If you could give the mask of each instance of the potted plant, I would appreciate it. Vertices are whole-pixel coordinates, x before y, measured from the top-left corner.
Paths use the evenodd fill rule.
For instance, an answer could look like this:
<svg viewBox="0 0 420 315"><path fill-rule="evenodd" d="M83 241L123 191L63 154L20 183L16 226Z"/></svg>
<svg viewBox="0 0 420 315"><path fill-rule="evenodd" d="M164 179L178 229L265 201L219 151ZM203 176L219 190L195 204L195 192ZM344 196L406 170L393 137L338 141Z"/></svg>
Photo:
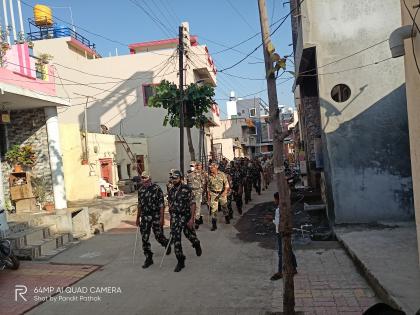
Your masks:
<svg viewBox="0 0 420 315"><path fill-rule="evenodd" d="M43 208L44 209L48 212L53 212L55 208L55 203L54 205L53 199L52 197L48 195L46 198L46 201Z"/></svg>
<svg viewBox="0 0 420 315"><path fill-rule="evenodd" d="M31 146L27 145L23 146L15 145L5 154L5 158L7 162L11 165L13 165L15 173L16 172L21 172L23 171L22 166L32 167L36 160L35 152L33 150Z"/></svg>
<svg viewBox="0 0 420 315"><path fill-rule="evenodd" d="M31 179L31 183L33 188L33 192L37 200L37 202L41 207L43 209L49 212L53 211L55 207L52 196L49 193L50 191L47 180L45 176L41 176L43 177L35 177Z"/></svg>

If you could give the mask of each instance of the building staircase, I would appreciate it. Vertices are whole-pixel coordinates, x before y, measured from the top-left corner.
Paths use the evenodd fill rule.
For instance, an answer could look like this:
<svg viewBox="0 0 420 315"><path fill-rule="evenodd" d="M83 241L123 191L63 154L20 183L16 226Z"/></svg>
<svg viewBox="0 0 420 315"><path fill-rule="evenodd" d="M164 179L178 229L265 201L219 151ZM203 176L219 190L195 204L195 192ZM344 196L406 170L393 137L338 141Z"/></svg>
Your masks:
<svg viewBox="0 0 420 315"><path fill-rule="evenodd" d="M11 242L14 253L19 259L32 260L46 260L58 254L69 247L79 243L79 240L70 233L59 233L55 231L56 229L54 225L44 225L32 226L26 221L17 221L13 222L8 222L9 228L8 234L4 237Z"/></svg>
<svg viewBox="0 0 420 315"><path fill-rule="evenodd" d="M141 176L141 170L138 165L136 156L135 155L131 150L127 142L124 137L125 136L120 135L116 135L117 139L118 137L118 142L121 143L122 146L127 154L127 155L132 163L132 164L136 166L136 170L139 176Z"/></svg>

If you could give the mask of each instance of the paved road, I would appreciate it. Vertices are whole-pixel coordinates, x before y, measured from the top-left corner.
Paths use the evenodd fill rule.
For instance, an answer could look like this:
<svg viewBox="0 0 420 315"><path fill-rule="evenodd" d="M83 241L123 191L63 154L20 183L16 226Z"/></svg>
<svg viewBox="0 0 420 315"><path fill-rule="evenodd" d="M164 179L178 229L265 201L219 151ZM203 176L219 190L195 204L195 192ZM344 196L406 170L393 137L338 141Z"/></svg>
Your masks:
<svg viewBox="0 0 420 315"><path fill-rule="evenodd" d="M187 242L182 243L187 257L185 269L179 273L172 272L177 262L173 255L166 257L162 268L158 268L163 249L153 240L151 245L155 253L155 264L145 271L141 267L144 257L141 252L134 266L132 262L132 252L135 233L129 223L119 228L95 237L55 257L52 262L69 264L102 265L98 270L90 274L72 286L75 291L93 287L116 287L121 289L122 293L73 293L60 295L68 296L100 297L101 301L48 301L33 309L29 314L138 314L264 314L268 311L281 310L282 281L273 282L268 280L277 264L274 250L258 241L241 240L235 227L221 224L217 232L210 232L208 226L201 227L198 234L203 248L203 257L196 257L194 250ZM296 295L297 309L304 310L310 314L361 314L362 310L376 301L373 292L358 273L350 260L338 246L329 244L326 249L313 248L297 251L299 266L299 273L296 277ZM272 190L254 198L253 204L271 200ZM254 220L256 216L247 215Z"/></svg>

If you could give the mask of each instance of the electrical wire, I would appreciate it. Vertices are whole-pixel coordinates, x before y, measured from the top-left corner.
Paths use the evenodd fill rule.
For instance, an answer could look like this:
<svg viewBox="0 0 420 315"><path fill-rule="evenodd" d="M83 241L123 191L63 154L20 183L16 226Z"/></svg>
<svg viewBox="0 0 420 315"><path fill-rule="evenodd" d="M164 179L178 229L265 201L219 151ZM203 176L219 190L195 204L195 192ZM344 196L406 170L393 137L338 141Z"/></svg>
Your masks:
<svg viewBox="0 0 420 315"><path fill-rule="evenodd" d="M116 83L112 88L113 88L117 85L125 80L114 82L89 83L83 83L72 80L65 78L61 78L61 76L57 76L50 74L49 75L49 76L70 82L73 82L70 84L64 84L67 85L77 85L84 86L92 88L103 91L97 94L91 95L91 97L93 97L101 94L104 92L113 92L107 89L104 89L89 85L92 84L105 84ZM173 54L170 58L166 59L159 64L145 71L150 71L158 67L163 64L163 68L173 59L176 57L175 50ZM31 68L7 61L8 64L10 64L18 66L22 68L32 70L32 71L36 71L36 69ZM3 80L13 81L26 82L31 82L33 81L23 80L3 78ZM58 84L54 82L42 82L34 81L34 83L41 84L54 84ZM50 95L41 93L37 93L45 96L52 96ZM140 76L135 79L143 79ZM153 78L158 77L158 76L154 75ZM114 92L112 93L117 93L118 95L118 92Z"/></svg>
<svg viewBox="0 0 420 315"><path fill-rule="evenodd" d="M234 67L235 67L244 61L250 56L254 53L262 46L263 46L265 38L264 38L261 43L250 52L243 58L238 61L232 65L228 67L222 68L224 69L219 70L219 72L224 72L222 71L228 70ZM306 0L301 0L301 1L297 7L290 11L287 15L283 17L283 19L277 27L271 32L269 36L271 36L275 34L278 30L285 22L287 19L295 10L301 6L301 4Z"/></svg>
<svg viewBox="0 0 420 315"><path fill-rule="evenodd" d="M132 3L150 18L163 32L164 33L170 37L172 37L170 28L166 25L157 17L156 16L154 12L151 8L147 3L147 1L145 2L141 2L148 8L150 12L149 12L136 0L128 0Z"/></svg>
<svg viewBox="0 0 420 315"><path fill-rule="evenodd" d="M415 13L414 18L410 11L407 5L405 0L403 0L404 5L409 15L413 22L411 32L413 35L414 27L416 27L418 32L420 33L420 28L416 21L416 18L418 13L420 9L420 3ZM415 49L414 36L411 36L412 50L414 59L418 73L420 74L420 70L419 63L418 63Z"/></svg>
<svg viewBox="0 0 420 315"><path fill-rule="evenodd" d="M77 29L81 30L87 33L105 40L126 47L127 47L131 44L120 42L122 41L116 40L98 33L93 32L79 25L77 25L62 19L56 16L52 15L52 17L56 20L60 21L70 26L71 27L77 27ZM34 6L28 3L23 0L21 0L21 3L28 7L32 8L32 9L36 8ZM151 53L156 55L171 56L164 54L153 51L150 51L147 53ZM36 9L39 11L44 12L43 10L39 8ZM46 13L50 14L50 12L45 12Z"/></svg>
<svg viewBox="0 0 420 315"><path fill-rule="evenodd" d="M242 20L243 21L245 22L252 31L254 31L254 27L252 26L251 25L246 19L240 12L232 3L230 0L226 0L229 5L230 5L233 10Z"/></svg>

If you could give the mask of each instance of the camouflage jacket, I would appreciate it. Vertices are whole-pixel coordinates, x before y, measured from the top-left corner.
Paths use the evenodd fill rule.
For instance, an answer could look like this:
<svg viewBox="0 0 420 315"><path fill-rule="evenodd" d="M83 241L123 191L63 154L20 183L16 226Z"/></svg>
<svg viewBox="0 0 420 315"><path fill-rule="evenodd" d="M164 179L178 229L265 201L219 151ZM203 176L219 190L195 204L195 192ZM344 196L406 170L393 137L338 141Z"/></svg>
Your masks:
<svg viewBox="0 0 420 315"><path fill-rule="evenodd" d="M206 182L206 178L204 172L192 171L194 172L189 173L187 177L187 182L190 187L194 190L199 190L203 191L205 187Z"/></svg>
<svg viewBox="0 0 420 315"><path fill-rule="evenodd" d="M208 180L208 190L213 193L217 192L218 193L222 192L225 188L225 187L229 187L228 179L224 173L219 171L216 175L210 174Z"/></svg>
<svg viewBox="0 0 420 315"><path fill-rule="evenodd" d="M179 214L189 214L191 210L191 205L195 202L192 190L189 186L181 183L178 187L172 187L168 193L168 197L169 209L170 213Z"/></svg>
<svg viewBox="0 0 420 315"><path fill-rule="evenodd" d="M160 187L156 184L151 184L149 187L141 186L138 191L138 204L141 211L142 215L149 215L155 213L159 213L161 208L164 207L164 196L162 191Z"/></svg>
<svg viewBox="0 0 420 315"><path fill-rule="evenodd" d="M239 169L233 169L231 173L232 181L232 185L234 190L237 190L239 188L243 181L244 176L244 172Z"/></svg>

